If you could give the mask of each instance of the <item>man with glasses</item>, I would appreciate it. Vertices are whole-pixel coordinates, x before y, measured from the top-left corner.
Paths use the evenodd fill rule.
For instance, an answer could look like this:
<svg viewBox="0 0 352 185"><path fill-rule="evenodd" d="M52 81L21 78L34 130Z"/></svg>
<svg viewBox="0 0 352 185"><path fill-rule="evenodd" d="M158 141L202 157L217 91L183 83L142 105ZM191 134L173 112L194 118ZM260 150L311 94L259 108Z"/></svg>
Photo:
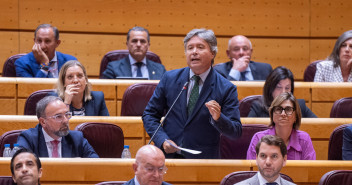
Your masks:
<svg viewBox="0 0 352 185"><path fill-rule="evenodd" d="M251 61L251 57L253 49L251 42L248 38L242 35L238 35L233 37L229 40L228 47L226 51L227 55L230 60L229 62L219 64L214 66L214 69L225 77L229 80L236 81L242 81L265 80L272 70L272 68L270 64Z"/></svg>
<svg viewBox="0 0 352 185"><path fill-rule="evenodd" d="M79 131L69 131L69 120L72 116L71 112L69 112L69 108L60 98L52 96L45 97L37 103L36 113L40 123L35 127L22 132L18 138L17 143L23 147L32 150L37 156L42 157L65 158L79 157L86 158L98 158L98 156L92 147Z"/></svg>
<svg viewBox="0 0 352 185"><path fill-rule="evenodd" d="M165 165L165 157L162 151L158 148L153 145L146 145L142 147L137 151L135 163L133 165L133 169L135 173L135 177L129 181L124 184L125 185L169 185L169 183L163 182L163 175L166 174L167 168Z"/></svg>

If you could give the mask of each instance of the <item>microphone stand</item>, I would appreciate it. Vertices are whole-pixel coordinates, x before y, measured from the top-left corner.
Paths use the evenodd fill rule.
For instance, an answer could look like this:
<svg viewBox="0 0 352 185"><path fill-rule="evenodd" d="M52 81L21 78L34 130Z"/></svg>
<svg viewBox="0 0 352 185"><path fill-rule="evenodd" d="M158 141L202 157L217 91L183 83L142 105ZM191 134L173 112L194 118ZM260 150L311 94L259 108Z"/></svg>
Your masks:
<svg viewBox="0 0 352 185"><path fill-rule="evenodd" d="M161 122L152 136L149 142L148 141L148 146L154 138L156 134L164 123L168 115L171 111L175 103L176 103L180 96L182 92L186 89L187 89L187 86L189 82L187 81L184 85L182 89L175 100L171 106L169 110L166 114L162 122Z"/></svg>

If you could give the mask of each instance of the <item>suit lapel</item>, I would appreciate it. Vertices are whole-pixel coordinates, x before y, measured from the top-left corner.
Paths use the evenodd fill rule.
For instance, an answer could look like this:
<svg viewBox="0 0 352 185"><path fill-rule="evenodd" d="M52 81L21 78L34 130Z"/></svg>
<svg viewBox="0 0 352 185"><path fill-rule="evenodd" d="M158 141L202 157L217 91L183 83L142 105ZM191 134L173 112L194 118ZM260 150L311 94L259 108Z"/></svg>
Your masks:
<svg viewBox="0 0 352 185"><path fill-rule="evenodd" d="M148 60L146 60L147 67L149 76L149 79L153 80L155 79L154 77L156 74L157 69L155 69L155 68L152 61Z"/></svg>
<svg viewBox="0 0 352 185"><path fill-rule="evenodd" d="M249 66L251 71L252 77L253 75L253 80L260 79L258 77L258 73L256 67L252 61L250 61Z"/></svg>
<svg viewBox="0 0 352 185"><path fill-rule="evenodd" d="M122 61L121 65L118 66L120 71L120 74L123 74L120 76L131 77L132 77L131 65L129 59L128 55L126 58L125 56L123 63Z"/></svg>
<svg viewBox="0 0 352 185"><path fill-rule="evenodd" d="M94 109L95 109L94 104L95 106L94 101L95 101L93 95L92 98L90 101L85 102L84 109L85 107L85 114L86 116L95 115L94 112L95 112Z"/></svg>
<svg viewBox="0 0 352 185"><path fill-rule="evenodd" d="M46 145L44 136L42 131L42 127L41 126L38 128L39 130L40 135L39 133L38 149L38 152L40 157L49 157L48 152L47 146Z"/></svg>
<svg viewBox="0 0 352 185"><path fill-rule="evenodd" d="M186 92L182 92L182 94L180 96L179 100L178 100L181 106L183 120L186 122L188 113L187 108L187 96L188 86L187 89L183 90ZM177 83L178 85L176 86L180 88L178 89L181 90L184 84L188 81L189 81L189 68L187 68L180 76L180 77Z"/></svg>
<svg viewBox="0 0 352 185"><path fill-rule="evenodd" d="M198 99L196 104L191 115L188 116L188 121L187 119L186 125L190 122L195 115L197 115L197 113L206 102L206 101L208 97L212 91L214 84L215 79L213 78L215 77L212 67L204 83Z"/></svg>
<svg viewBox="0 0 352 185"><path fill-rule="evenodd" d="M64 157L68 158L73 157L75 156L72 156L72 145L68 143L67 138L69 136L64 136L66 137L62 137L61 144L61 148L62 148L61 152L63 159Z"/></svg>

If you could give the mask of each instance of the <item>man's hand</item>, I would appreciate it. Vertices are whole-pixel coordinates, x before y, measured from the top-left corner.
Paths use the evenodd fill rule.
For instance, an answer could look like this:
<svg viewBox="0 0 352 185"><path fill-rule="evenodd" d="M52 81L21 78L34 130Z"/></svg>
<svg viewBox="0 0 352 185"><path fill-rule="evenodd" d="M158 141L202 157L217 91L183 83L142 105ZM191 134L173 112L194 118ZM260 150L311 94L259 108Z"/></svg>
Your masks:
<svg viewBox="0 0 352 185"><path fill-rule="evenodd" d="M163 144L163 148L166 153L176 153L174 152L178 151L178 149L174 147L167 142L165 141ZM175 145L178 146L171 140L167 140L169 141Z"/></svg>
<svg viewBox="0 0 352 185"><path fill-rule="evenodd" d="M71 102L74 96L78 94L78 92L79 88L74 84L69 84L71 85L67 85L65 90L64 101L65 104L71 104Z"/></svg>
<svg viewBox="0 0 352 185"><path fill-rule="evenodd" d="M248 66L250 61L250 56L244 56L240 57L240 58L236 60L235 58L232 58L233 63L233 67L232 68L240 72L242 72L246 69L247 69Z"/></svg>
<svg viewBox="0 0 352 185"><path fill-rule="evenodd" d="M33 46L32 51L37 62L40 64L48 65L49 64L49 60L47 56L43 50L41 49L40 44L35 43Z"/></svg>
<svg viewBox="0 0 352 185"><path fill-rule="evenodd" d="M218 120L221 114L221 106L214 100L212 100L206 103L205 104L205 105L208 109L213 119L216 121Z"/></svg>

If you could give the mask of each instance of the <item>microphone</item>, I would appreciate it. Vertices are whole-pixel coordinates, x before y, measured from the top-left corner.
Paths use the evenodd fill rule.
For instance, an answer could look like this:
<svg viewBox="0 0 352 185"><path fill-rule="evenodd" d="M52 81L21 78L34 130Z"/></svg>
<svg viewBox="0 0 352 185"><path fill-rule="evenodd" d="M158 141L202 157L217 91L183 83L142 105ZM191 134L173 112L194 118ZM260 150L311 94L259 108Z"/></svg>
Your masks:
<svg viewBox="0 0 352 185"><path fill-rule="evenodd" d="M148 141L148 146L154 138L156 134L164 123L168 115L171 111L175 103L176 103L180 96L183 91L187 89L187 86L189 82L187 81L183 86L181 90L176 98L168 111L165 116L162 122L161 122L152 136L149 142Z"/></svg>

